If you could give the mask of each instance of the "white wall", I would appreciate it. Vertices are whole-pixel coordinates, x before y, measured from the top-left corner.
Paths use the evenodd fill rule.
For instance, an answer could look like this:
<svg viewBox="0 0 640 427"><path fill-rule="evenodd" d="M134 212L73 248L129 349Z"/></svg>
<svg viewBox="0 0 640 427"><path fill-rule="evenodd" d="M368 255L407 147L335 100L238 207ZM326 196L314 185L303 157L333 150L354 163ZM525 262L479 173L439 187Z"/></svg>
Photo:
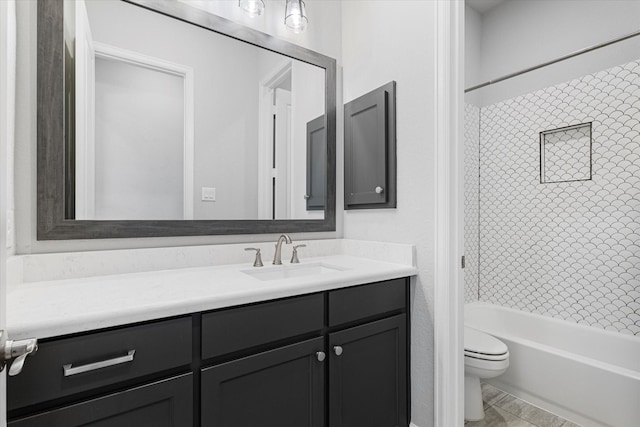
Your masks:
<svg viewBox="0 0 640 427"><path fill-rule="evenodd" d="M469 87L481 83L482 75L481 76L482 32L482 16L468 5L465 8L465 87Z"/></svg>
<svg viewBox="0 0 640 427"><path fill-rule="evenodd" d="M433 377L434 360L433 347L433 325L434 195L435 57L436 1L343 1L343 25L344 97L347 102L393 80L397 81L397 209L345 211L345 238L416 244L419 275L412 282L411 309L412 339L412 422L422 427L433 425L434 408Z"/></svg>
<svg viewBox="0 0 640 427"><path fill-rule="evenodd" d="M65 241L36 241L36 234L36 33L36 1L17 2L18 36L18 51L16 157L15 189L16 193L16 245L18 253L33 253L144 247L154 247L260 241L269 241L275 239L274 235L202 236L195 237L116 239ZM205 2L209 6L214 7L221 16L338 59L339 68L341 55L341 3L330 0L317 0L306 4L310 22L306 32L297 35L290 32L283 26L284 2L267 2L267 8L263 16L253 19L244 16L234 1ZM320 233L302 233L295 235L294 239L342 237L342 216L337 214L337 231ZM341 108L338 112L338 152L342 151ZM342 205L342 174L338 172L338 213ZM338 83L338 106L342 105L340 77ZM337 159L340 166L342 160L341 156Z"/></svg>
<svg viewBox="0 0 640 427"><path fill-rule="evenodd" d="M640 2L636 0L596 0L577 2L573 0L509 0L480 16L481 34L479 75L473 75L475 69L468 66L466 87L501 77L508 74L549 61L585 48L640 30ZM480 106L497 102L637 59L640 48L640 36L527 74L477 91L473 95L482 99L478 102L470 98L466 99ZM466 61L474 64L477 53L471 50L479 47L467 37ZM476 21L467 18L467 29L477 34Z"/></svg>

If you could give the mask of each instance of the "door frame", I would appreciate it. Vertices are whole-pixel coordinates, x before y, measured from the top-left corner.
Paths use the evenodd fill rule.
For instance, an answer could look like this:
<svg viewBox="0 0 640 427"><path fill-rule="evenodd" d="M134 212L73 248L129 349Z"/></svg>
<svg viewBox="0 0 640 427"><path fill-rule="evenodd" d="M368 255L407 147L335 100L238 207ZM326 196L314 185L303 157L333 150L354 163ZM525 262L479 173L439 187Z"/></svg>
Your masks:
<svg viewBox="0 0 640 427"><path fill-rule="evenodd" d="M276 88L293 73L293 64L292 60L288 59L277 64L270 73L260 80L258 84L259 120L258 142L258 219L271 219L272 209L272 190L271 186L273 154L271 148L273 129L273 120L271 119L274 108L274 93Z"/></svg>
<svg viewBox="0 0 640 427"><path fill-rule="evenodd" d="M12 207L13 190L10 176L13 172L12 159L15 119L16 33L16 5L14 0L0 1L0 62L1 66L0 71L0 330L5 330L0 339L0 348L8 336L6 328L7 286L7 259L14 246L13 239L9 233L14 233L10 218L14 214L8 210ZM6 427L6 368L0 375L0 427Z"/></svg>
<svg viewBox="0 0 640 427"><path fill-rule="evenodd" d="M464 207L463 174L463 138L464 62L464 1L437 0L436 59L436 91L435 164L436 176L435 199L434 332L434 426L463 426L464 422L463 295L463 273L461 262L463 251L463 211Z"/></svg>
<svg viewBox="0 0 640 427"><path fill-rule="evenodd" d="M184 65L153 57L100 42L93 41L95 58L117 61L176 76L182 78L184 82L184 107L183 166L183 220L194 219L194 187L195 135L194 125L195 121L194 92L194 69ZM76 182L84 182L93 183L93 187L89 184L87 192L92 193L95 186L95 138L86 138L87 146L76 158ZM89 213L94 212L94 207L80 206L77 210ZM94 197L84 197L80 199L89 202L94 201ZM94 129L88 129L87 133L94 132ZM94 111L95 106L87 106Z"/></svg>
<svg viewBox="0 0 640 427"><path fill-rule="evenodd" d="M75 139L74 144L75 156L75 176L73 182L75 189L71 194L75 196L74 207L74 218L95 219L95 49L85 1L81 0L75 3L75 114Z"/></svg>

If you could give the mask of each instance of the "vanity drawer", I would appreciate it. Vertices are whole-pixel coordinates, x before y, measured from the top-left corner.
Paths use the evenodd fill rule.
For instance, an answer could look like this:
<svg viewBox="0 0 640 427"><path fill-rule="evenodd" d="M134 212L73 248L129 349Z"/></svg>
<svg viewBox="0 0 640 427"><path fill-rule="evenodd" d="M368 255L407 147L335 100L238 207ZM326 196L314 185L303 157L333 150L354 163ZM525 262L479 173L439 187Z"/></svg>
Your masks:
<svg viewBox="0 0 640 427"><path fill-rule="evenodd" d="M406 279L402 278L366 285L347 288L329 292L329 326L333 326L406 308Z"/></svg>
<svg viewBox="0 0 640 427"><path fill-rule="evenodd" d="M307 333L322 330L324 322L324 297L322 293L292 298L237 308L227 309L202 315L202 358L206 359L265 344Z"/></svg>
<svg viewBox="0 0 640 427"><path fill-rule="evenodd" d="M9 422L8 427L59 427L82 426L118 426L193 427L193 373L183 375L111 394Z"/></svg>
<svg viewBox="0 0 640 427"><path fill-rule="evenodd" d="M26 367L20 375L8 378L8 408L11 410L46 401L75 394L162 371L188 365L192 362L192 317L186 317L67 338L58 339L40 344L37 353L27 359Z"/></svg>

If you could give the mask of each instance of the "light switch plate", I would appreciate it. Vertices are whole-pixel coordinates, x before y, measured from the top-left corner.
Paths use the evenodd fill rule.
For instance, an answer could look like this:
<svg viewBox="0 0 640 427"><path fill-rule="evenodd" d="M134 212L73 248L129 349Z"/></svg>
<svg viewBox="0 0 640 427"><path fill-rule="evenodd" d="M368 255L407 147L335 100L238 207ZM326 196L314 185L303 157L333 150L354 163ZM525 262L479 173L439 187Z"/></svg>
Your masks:
<svg viewBox="0 0 640 427"><path fill-rule="evenodd" d="M216 201L216 188L210 187L202 187L202 195L201 200L204 201Z"/></svg>

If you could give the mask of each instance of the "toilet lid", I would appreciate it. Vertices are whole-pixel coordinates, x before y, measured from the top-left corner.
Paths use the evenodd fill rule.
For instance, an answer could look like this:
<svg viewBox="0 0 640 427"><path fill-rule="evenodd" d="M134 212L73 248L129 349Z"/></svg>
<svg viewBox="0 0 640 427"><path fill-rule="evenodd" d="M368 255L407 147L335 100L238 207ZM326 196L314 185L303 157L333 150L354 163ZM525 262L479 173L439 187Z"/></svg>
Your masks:
<svg viewBox="0 0 640 427"><path fill-rule="evenodd" d="M472 328L464 326L464 346L465 354L473 356L474 355L499 356L504 355L508 353L508 348L503 342L488 334Z"/></svg>

